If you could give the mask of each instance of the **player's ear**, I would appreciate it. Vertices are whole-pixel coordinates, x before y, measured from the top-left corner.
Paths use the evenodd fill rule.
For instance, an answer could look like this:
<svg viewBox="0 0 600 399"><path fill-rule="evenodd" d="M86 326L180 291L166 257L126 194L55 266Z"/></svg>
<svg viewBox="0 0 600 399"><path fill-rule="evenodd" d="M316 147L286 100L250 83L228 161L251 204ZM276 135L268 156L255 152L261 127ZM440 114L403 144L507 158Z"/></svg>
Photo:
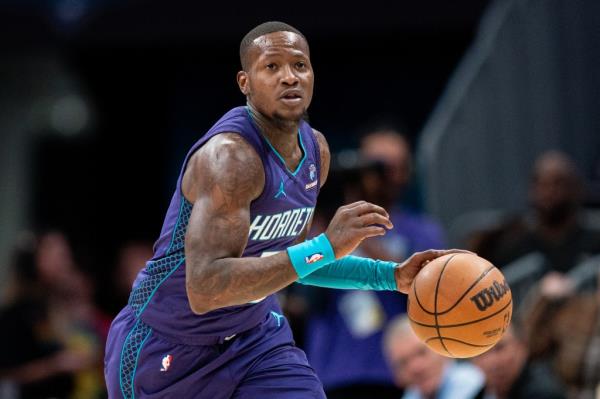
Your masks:
<svg viewBox="0 0 600 399"><path fill-rule="evenodd" d="M239 71L237 74L237 80L240 90L244 95L248 95L249 91L248 82L248 76L246 72L244 71Z"/></svg>

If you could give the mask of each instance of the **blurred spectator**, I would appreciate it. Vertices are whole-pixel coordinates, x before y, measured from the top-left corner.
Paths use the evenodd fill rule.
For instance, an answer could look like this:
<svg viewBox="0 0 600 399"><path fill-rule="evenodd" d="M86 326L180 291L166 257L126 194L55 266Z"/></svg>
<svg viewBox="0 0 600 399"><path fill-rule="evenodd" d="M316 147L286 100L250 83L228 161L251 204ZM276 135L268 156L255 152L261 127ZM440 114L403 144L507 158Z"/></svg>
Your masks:
<svg viewBox="0 0 600 399"><path fill-rule="evenodd" d="M544 270L565 273L592 254L600 253L600 232L586 228L580 219L583 190L582 180L573 161L564 153L557 151L544 152L536 161L533 170L529 195L531 211L527 214L509 221L495 229L478 235L476 242L472 248L479 254L487 258L497 266L502 267L532 252L539 252L545 257Z"/></svg>
<svg viewBox="0 0 600 399"><path fill-rule="evenodd" d="M458 362L442 356L432 351L415 335L410 326L407 316L402 315L390 322L385 332L383 349L397 385L406 389L403 399L475 399L484 386L484 377L481 371L468 362Z"/></svg>
<svg viewBox="0 0 600 399"><path fill-rule="evenodd" d="M587 200L586 204L591 207L600 208L600 157L597 157L596 162L594 163L589 184L589 188L588 193Z"/></svg>
<svg viewBox="0 0 600 399"><path fill-rule="evenodd" d="M153 257L153 247L151 242L141 241L130 241L121 246L117 255L117 261L116 272L114 278L114 282L116 290L115 300L115 304L120 309L127 303L132 287L134 281L139 271L145 266L147 261Z"/></svg>
<svg viewBox="0 0 600 399"><path fill-rule="evenodd" d="M402 261L414 252L432 248L441 248L445 246L445 239L441 226L425 215L415 213L403 207L401 202L406 189L410 182L412 173L412 156L409 144L401 134L390 130L384 130L368 134L362 139L360 152L363 159L381 165L381 168L365 168L361 178L361 186L363 190L361 199L378 204L388 210L394 229L384 236L380 238L365 241L359 250L364 256Z"/></svg>
<svg viewBox="0 0 600 399"><path fill-rule="evenodd" d="M600 386L600 288L594 292L574 293L574 283L568 277L555 273L549 273L541 282L535 296L524 314L525 325L532 358L549 361L555 371L568 387L569 398L584 399L595 399L597 390Z"/></svg>
<svg viewBox="0 0 600 399"><path fill-rule="evenodd" d="M389 369L381 352L383 331L388 320L406 311L406 297L396 292L379 292L351 290L320 290L316 296L324 302L312 310L307 325L306 346L307 356L323 382L328 398L398 398L401 392L395 386ZM402 193L410 180L412 159L409 146L403 136L393 131L377 131L364 136L360 150L363 161L355 177L357 185L350 181L336 193L344 192L343 202L347 203L361 199L383 206L389 213L395 228L382 237L371 238L363 242L354 255L401 262L415 251L445 247L441 228L428 218L411 212L399 205ZM315 233L318 220L311 233Z"/></svg>
<svg viewBox="0 0 600 399"><path fill-rule="evenodd" d="M564 389L549 367L543 362L530 362L527 345L515 320L498 343L488 351L474 358L472 362L484 372L486 381L485 394L484 399L566 399Z"/></svg>
<svg viewBox="0 0 600 399"><path fill-rule="evenodd" d="M61 232L52 231L36 237L28 236L18 245L13 266L13 282L9 297L0 311L0 325L11 327L0 330L0 378L12 381L17 385L20 398L98 398L105 394L102 376L102 352L108 321L96 308L92 302L93 291L90 281L76 266L70 246L65 236Z"/></svg>

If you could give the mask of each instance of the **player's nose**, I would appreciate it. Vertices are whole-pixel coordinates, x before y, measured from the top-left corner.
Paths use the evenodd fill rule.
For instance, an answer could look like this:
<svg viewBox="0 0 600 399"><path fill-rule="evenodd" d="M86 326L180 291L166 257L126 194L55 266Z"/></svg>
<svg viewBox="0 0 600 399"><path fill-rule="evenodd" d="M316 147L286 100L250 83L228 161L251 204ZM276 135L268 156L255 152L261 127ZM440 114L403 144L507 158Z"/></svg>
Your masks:
<svg viewBox="0 0 600 399"><path fill-rule="evenodd" d="M299 79L292 68L290 66L286 66L281 69L282 73L281 81L284 84L292 86L298 83Z"/></svg>

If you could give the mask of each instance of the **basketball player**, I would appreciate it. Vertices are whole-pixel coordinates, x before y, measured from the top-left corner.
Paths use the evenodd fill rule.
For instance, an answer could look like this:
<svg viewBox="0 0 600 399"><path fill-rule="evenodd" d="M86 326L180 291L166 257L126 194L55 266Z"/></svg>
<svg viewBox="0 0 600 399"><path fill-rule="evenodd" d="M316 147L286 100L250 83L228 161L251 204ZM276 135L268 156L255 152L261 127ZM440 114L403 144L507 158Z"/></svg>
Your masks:
<svg viewBox="0 0 600 399"><path fill-rule="evenodd" d="M330 156L325 137L303 121L313 93L313 77L307 41L297 29L279 22L268 22L253 29L242 40L240 51L242 69L236 76L240 89L247 99L247 106L231 109L192 147L186 159L153 256L137 277L128 304L113 322L107 344L105 374L110 398L324 398L322 386L302 351L295 347L289 327L277 303L274 293L294 282L332 287L406 291L415 275L424 263L449 252L433 250L416 254L402 264L346 256L365 238L382 235L392 227L387 212L378 206L362 201L341 207L334 216L325 234L304 242L319 191L327 177Z"/></svg>

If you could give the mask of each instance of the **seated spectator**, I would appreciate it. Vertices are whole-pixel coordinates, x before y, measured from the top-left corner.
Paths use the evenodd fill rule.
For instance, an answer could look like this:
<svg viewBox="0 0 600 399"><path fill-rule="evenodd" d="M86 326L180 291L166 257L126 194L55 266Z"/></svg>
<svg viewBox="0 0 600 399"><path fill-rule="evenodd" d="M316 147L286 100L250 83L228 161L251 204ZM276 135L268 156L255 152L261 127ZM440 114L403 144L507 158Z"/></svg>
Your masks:
<svg viewBox="0 0 600 399"><path fill-rule="evenodd" d="M530 361L527 345L519 330L515 320L498 343L488 351L474 358L473 363L482 370L485 375L486 384L484 399L566 399L564 388L552 371L545 363Z"/></svg>
<svg viewBox="0 0 600 399"><path fill-rule="evenodd" d="M531 301L526 306L524 316L526 332L530 343L530 350L532 359L548 360L555 371L567 385L570 398L587 399L596 399L596 392L600 387L600 287L594 292L575 292L573 283L568 277L550 272L541 282Z"/></svg>
<svg viewBox="0 0 600 399"><path fill-rule="evenodd" d="M402 315L390 322L385 332L383 350L397 385L406 389L403 399L475 399L484 386L484 377L481 371L468 362L458 362L435 353L419 340L412 330L406 315Z"/></svg>
<svg viewBox="0 0 600 399"><path fill-rule="evenodd" d="M401 392L395 385L380 349L384 328L390 319L406 311L406 297L396 292L387 291L373 292L350 290L323 290L311 297L322 298L321 305L313 308L307 323L306 348L307 356L323 382L328 398L398 398ZM401 262L414 252L434 248L443 248L445 245L441 227L424 215L415 213L399 205L403 192L410 180L412 159L409 144L403 136L393 131L377 131L364 136L359 157L366 161L357 167L356 182L350 188L348 183L336 192L344 194L344 204L360 198L386 208L395 227L384 236L371 238L361 243L354 255ZM315 233L318 223L314 224L311 234Z"/></svg>
<svg viewBox="0 0 600 399"><path fill-rule="evenodd" d="M472 248L475 252L487 258L499 268L523 256L533 252L540 252L545 258L544 270L565 273L589 256L600 253L600 231L590 230L584 226L580 219L583 190L582 180L574 163L566 154L556 151L545 152L536 160L533 170L529 196L531 207L531 212L516 219L512 219L487 235L488 240L479 237L479 247Z"/></svg>

